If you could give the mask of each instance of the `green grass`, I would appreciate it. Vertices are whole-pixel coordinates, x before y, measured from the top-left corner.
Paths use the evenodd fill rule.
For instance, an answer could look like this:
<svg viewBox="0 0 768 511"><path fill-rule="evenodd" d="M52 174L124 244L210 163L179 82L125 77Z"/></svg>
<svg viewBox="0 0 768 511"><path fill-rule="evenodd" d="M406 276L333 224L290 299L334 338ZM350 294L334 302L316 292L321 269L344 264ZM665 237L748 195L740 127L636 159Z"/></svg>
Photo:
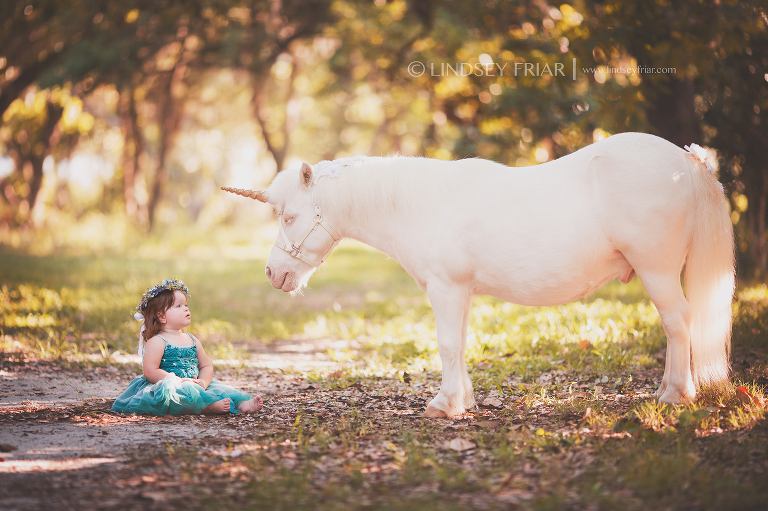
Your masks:
<svg viewBox="0 0 768 511"><path fill-rule="evenodd" d="M373 251L346 246L333 254L327 265L314 275L304 297L293 298L272 288L263 275L264 261L233 259L155 259L115 257L34 257L0 253L0 303L4 303L1 332L33 347L44 357L83 353L109 353L134 350L137 325L130 313L144 290L158 280L176 274L190 287L194 332L222 358L243 355L253 341L263 342L297 337L355 339L364 345L359 351L331 353L339 362L362 359L369 374L438 369L434 317L426 297L398 264ZM486 297L476 297L470 325L468 362L485 364L483 381L502 379L513 372L529 382L548 370L577 370L581 373L613 376L626 369L646 367L654 363L648 354L663 348L663 337L655 311L636 280L627 287L614 282L588 300L558 307L533 308L517 306ZM580 341L589 341L588 349L582 349Z"/></svg>
<svg viewBox="0 0 768 511"><path fill-rule="evenodd" d="M375 252L360 249L342 248L330 258L329 266L318 271L313 278L308 298L295 298L273 289L264 276L264 260L171 258L165 259L130 258L113 256L97 257L35 257L0 253L0 299L3 309L0 327L4 333L34 346L39 342L62 346L65 341L69 343L65 348L93 351L87 340L94 339L106 343L107 349L133 352L138 327L131 313L145 290L161 279L177 275L190 287L193 324L190 330L209 342L227 341L236 345L255 340L266 342L279 338L288 338L318 331L322 335L329 335L331 330L317 329L317 317L345 318L350 323L389 317L399 312L388 303L399 297L419 295L418 288L396 263Z"/></svg>
<svg viewBox="0 0 768 511"><path fill-rule="evenodd" d="M636 279L626 286L613 282L587 299L558 307L523 307L476 296L470 322L468 364L479 401L490 395L503 401L500 409L479 408L460 421L425 420L407 411L420 412L440 385L434 320L427 299L397 263L366 249L345 245L312 279L305 297L292 298L272 288L263 276L264 261L220 258L33 257L0 253L1 350L25 349L44 359L79 360L87 354L101 356L106 364L117 349L133 353L138 325L130 314L144 289L163 277L177 275L186 281L192 293L193 330L217 359L247 359L253 346L281 339L345 339L352 347L329 352L338 365L333 371L284 376L313 384L315 391L275 397L270 406L282 419L260 414L242 436L243 455L231 460L187 444L152 451L153 462L173 467L194 490L194 508L267 509L532 509L762 509L767 501L768 439L764 387L768 380L768 287L761 285L740 289L734 306L733 387L702 389L697 403L676 407L660 405L651 397L661 378L665 339L655 310ZM463 453L446 448L445 442L458 436L477 446Z"/></svg>

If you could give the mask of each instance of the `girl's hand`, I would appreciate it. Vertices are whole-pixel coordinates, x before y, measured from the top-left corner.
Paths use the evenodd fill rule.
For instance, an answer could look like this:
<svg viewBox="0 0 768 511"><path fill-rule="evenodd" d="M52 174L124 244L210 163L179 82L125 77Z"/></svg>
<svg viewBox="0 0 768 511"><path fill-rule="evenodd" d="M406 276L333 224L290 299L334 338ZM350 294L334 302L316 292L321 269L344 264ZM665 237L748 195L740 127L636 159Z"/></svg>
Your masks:
<svg viewBox="0 0 768 511"><path fill-rule="evenodd" d="M196 383L194 378L190 378L186 377L184 378L180 378L180 381L183 382L189 382Z"/></svg>
<svg viewBox="0 0 768 511"><path fill-rule="evenodd" d="M197 378L193 378L192 381L197 384L201 386L203 389L204 391L207 387L206 383L204 380Z"/></svg>

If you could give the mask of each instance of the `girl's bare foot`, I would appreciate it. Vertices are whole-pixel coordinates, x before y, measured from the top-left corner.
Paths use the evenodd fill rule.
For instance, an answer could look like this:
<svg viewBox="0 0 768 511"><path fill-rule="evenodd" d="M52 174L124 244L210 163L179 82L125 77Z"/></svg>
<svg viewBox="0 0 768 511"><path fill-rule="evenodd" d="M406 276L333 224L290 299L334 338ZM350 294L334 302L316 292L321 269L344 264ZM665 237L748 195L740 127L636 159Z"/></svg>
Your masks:
<svg viewBox="0 0 768 511"><path fill-rule="evenodd" d="M255 412L259 410L263 407L263 402L261 396L256 396L250 400L240 403L237 408L240 412L247 413L251 413Z"/></svg>
<svg viewBox="0 0 768 511"><path fill-rule="evenodd" d="M230 410L230 398L224 398L208 406L202 410L202 413L207 414L227 414Z"/></svg>

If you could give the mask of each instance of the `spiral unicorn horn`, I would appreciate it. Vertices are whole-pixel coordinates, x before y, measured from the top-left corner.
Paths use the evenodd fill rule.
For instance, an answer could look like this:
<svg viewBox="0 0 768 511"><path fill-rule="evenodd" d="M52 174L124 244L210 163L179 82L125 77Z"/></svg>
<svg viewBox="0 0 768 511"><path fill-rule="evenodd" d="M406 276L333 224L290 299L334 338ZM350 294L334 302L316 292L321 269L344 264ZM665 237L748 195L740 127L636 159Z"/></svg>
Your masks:
<svg viewBox="0 0 768 511"><path fill-rule="evenodd" d="M221 187L222 190L239 195L257 200L261 202L267 202L267 198L264 191L258 191L241 189L225 187Z"/></svg>

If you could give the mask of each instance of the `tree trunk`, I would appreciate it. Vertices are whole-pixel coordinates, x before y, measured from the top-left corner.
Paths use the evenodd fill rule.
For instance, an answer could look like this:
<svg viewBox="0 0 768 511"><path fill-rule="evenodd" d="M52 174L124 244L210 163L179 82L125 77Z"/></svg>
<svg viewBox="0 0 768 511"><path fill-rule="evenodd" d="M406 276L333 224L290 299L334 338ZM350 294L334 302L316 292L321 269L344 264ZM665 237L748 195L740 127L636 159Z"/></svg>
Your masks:
<svg viewBox="0 0 768 511"><path fill-rule="evenodd" d="M659 136L681 147L695 143L700 143L701 135L698 118L695 112L694 103L694 97L695 91L693 82L691 78L680 79L673 75L666 75L668 82L657 85L653 91L654 95L649 95L651 106L646 113L649 121Z"/></svg>
<svg viewBox="0 0 768 511"><path fill-rule="evenodd" d="M155 224L156 208L162 196L164 186L168 179L167 159L174 138L180 126L180 122L183 114L183 104L182 99L177 100L174 92L180 88L186 69L187 57L183 54L169 74L167 84L162 90L158 112L161 127L155 178L149 196L147 207L148 230L152 230Z"/></svg>
<svg viewBox="0 0 768 511"><path fill-rule="evenodd" d="M280 130L284 136L281 144L277 143L274 137L267 127L267 120L264 113L267 101L266 94L263 90L263 85L257 86L252 97L252 103L254 111L254 115L261 129L262 135L268 150L272 156L276 164L276 171L279 172L284 169L284 161L287 153L289 132L286 129L286 120Z"/></svg>
<svg viewBox="0 0 768 511"><path fill-rule="evenodd" d="M294 84L298 65L294 57L291 74L288 79L286 98L283 103L283 122L278 131L282 134L282 144L277 144L274 136L267 130L267 120L264 113L267 102L265 87L265 80L259 82L259 76L254 76L255 85L252 100L254 115L261 129L265 143L276 164L276 169L278 173L284 169L284 164L290 142L290 134L298 123L298 110L291 107L295 94L295 88Z"/></svg>
<svg viewBox="0 0 768 511"><path fill-rule="evenodd" d="M747 216L751 239L750 248L752 257L756 267L757 277L762 279L768 271L768 237L766 231L766 213L768 213L768 176L763 176L763 185L761 189L751 197L749 197L749 212Z"/></svg>
<svg viewBox="0 0 768 511"><path fill-rule="evenodd" d="M43 163L49 152L49 141L63 112L61 107L48 102L46 105L46 118L45 123L42 128L40 139L46 143L46 148L36 155L34 147L29 159L33 170L29 193L27 199L30 215L36 204L38 195L43 183Z"/></svg>
<svg viewBox="0 0 768 511"><path fill-rule="evenodd" d="M124 196L127 216L133 221L138 222L138 211L139 207L136 198L136 180L141 171L140 164L140 156L144 149L144 143L142 133L138 123L138 118L133 87L129 87L123 94L123 120L125 135L124 157L123 158Z"/></svg>

